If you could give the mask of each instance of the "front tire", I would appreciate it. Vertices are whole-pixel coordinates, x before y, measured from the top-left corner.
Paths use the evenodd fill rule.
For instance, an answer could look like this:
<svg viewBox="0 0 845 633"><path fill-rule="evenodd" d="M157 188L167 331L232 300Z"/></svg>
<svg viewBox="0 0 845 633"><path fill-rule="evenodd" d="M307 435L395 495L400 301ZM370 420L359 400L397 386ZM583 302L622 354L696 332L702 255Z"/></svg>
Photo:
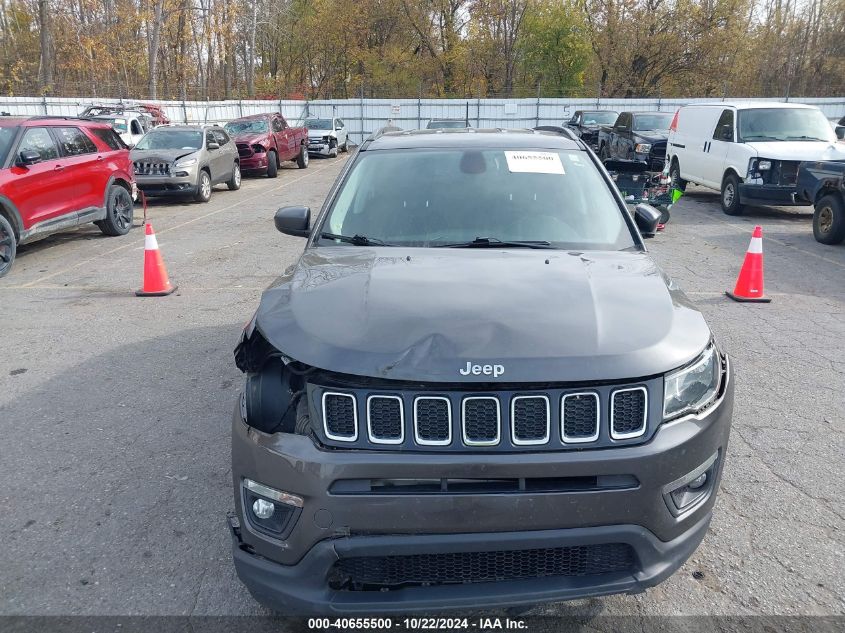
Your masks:
<svg viewBox="0 0 845 633"><path fill-rule="evenodd" d="M95 223L104 235L111 236L118 236L127 234L132 227L134 212L134 203L128 190L122 186L113 183L109 189L106 201L106 217L102 220Z"/></svg>
<svg viewBox="0 0 845 633"><path fill-rule="evenodd" d="M211 178L209 172L203 170L199 172L197 190L194 196L194 201L206 203L210 200L212 192L212 187Z"/></svg>
<svg viewBox="0 0 845 633"><path fill-rule="evenodd" d="M816 203L813 219L813 233L816 240L822 244L831 245L839 244L845 240L845 204L841 195L830 194L823 197Z"/></svg>
<svg viewBox="0 0 845 633"><path fill-rule="evenodd" d="M12 226L4 216L0 215L0 278L4 277L11 268L16 255L16 251L17 241Z"/></svg>
<svg viewBox="0 0 845 633"><path fill-rule="evenodd" d="M303 144L301 147L299 155L296 161L298 168L303 169L307 168L309 163L309 158L307 146Z"/></svg>
<svg viewBox="0 0 845 633"><path fill-rule="evenodd" d="M277 155L275 151L271 150L268 153L267 161L268 159L267 174L267 178L276 178L278 173L278 162Z"/></svg>
<svg viewBox="0 0 845 633"><path fill-rule="evenodd" d="M229 180L227 182L227 186L229 190L234 191L240 189L242 180L241 171L238 163L234 163L232 170L232 173Z"/></svg>
<svg viewBox="0 0 845 633"><path fill-rule="evenodd" d="M610 157L608 149L606 145L603 145L600 150L599 155L600 158L602 162L603 162L609 159Z"/></svg>
<svg viewBox="0 0 845 633"><path fill-rule="evenodd" d="M681 178L678 161L673 159L670 169L670 187L679 191L684 192L688 183Z"/></svg>
<svg viewBox="0 0 845 633"><path fill-rule="evenodd" d="M724 177L722 185L720 200L723 212L728 215L735 216L742 215L745 206L740 203L739 190L739 179L737 175L733 173L729 173Z"/></svg>
<svg viewBox="0 0 845 633"><path fill-rule="evenodd" d="M348 138L347 138L341 147L341 151L344 153L348 153Z"/></svg>

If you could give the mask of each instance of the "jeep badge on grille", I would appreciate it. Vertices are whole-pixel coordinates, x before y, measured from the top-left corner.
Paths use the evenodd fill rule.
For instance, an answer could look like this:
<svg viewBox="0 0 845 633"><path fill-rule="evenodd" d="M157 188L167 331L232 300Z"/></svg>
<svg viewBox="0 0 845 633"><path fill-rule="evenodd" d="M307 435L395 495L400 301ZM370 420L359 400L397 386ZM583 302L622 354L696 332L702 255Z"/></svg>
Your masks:
<svg viewBox="0 0 845 633"><path fill-rule="evenodd" d="M493 365L488 364L482 365L472 364L471 362L467 362L466 367L459 369L459 374L466 376L471 374L476 375L493 375L494 377L498 377L504 373L504 366L499 364Z"/></svg>

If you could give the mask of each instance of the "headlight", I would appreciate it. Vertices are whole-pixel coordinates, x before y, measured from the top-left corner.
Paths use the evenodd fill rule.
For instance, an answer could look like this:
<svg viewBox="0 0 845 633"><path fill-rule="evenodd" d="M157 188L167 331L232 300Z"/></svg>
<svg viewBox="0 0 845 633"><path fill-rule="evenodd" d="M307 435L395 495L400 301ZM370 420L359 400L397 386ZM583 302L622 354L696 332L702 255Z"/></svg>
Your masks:
<svg viewBox="0 0 845 633"><path fill-rule="evenodd" d="M757 164L757 168L759 171L763 171L770 170L772 166L772 162L769 160L759 160Z"/></svg>
<svg viewBox="0 0 845 633"><path fill-rule="evenodd" d="M715 398L719 389L721 374L721 364L715 346L711 344L695 362L689 366L666 375L665 380L663 415L664 420L677 417L683 414L700 410Z"/></svg>
<svg viewBox="0 0 845 633"><path fill-rule="evenodd" d="M651 151L652 145L650 144L636 144L634 150L635 148L635 153L647 153Z"/></svg>
<svg viewBox="0 0 845 633"><path fill-rule="evenodd" d="M761 172L770 171L773 165L773 160L768 159L751 158L749 164L748 176L752 178L757 178L762 177Z"/></svg>
<svg viewBox="0 0 845 633"><path fill-rule="evenodd" d="M197 163L196 157L187 158L177 161L175 164L176 167L185 167L193 165Z"/></svg>

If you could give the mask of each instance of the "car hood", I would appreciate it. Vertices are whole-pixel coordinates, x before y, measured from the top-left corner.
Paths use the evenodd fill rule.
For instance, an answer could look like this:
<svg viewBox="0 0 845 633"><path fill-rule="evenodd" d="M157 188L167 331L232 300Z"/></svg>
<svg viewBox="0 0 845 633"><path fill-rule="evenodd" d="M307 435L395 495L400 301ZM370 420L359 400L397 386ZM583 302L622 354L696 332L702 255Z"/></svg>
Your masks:
<svg viewBox="0 0 845 633"><path fill-rule="evenodd" d="M845 160L845 147L832 141L770 141L768 142L750 142L745 144L755 151L759 157L779 160L802 161L835 160Z"/></svg>
<svg viewBox="0 0 845 633"><path fill-rule="evenodd" d="M308 138L321 138L324 136L330 136L335 137L337 133L333 130L326 130L308 129Z"/></svg>
<svg viewBox="0 0 845 633"><path fill-rule="evenodd" d="M240 134L233 137L235 142L253 144L259 143L263 143L267 141L269 137L269 133L247 133L243 134Z"/></svg>
<svg viewBox="0 0 845 633"><path fill-rule="evenodd" d="M711 334L701 314L668 279L645 252L573 252L541 250L321 247L308 249L277 285L265 292L253 324L272 345L291 358L316 367L346 374L427 382L457 382L490 381L489 376L458 373L467 363L504 365L501 382L586 381L633 378L660 374L692 360L706 347Z"/></svg>
<svg viewBox="0 0 845 633"><path fill-rule="evenodd" d="M161 150L141 150L133 148L130 152L130 157L132 161L169 162L173 162L183 157L199 152L199 150L185 149Z"/></svg>
<svg viewBox="0 0 845 633"><path fill-rule="evenodd" d="M634 135L641 138L646 139L653 141L662 141L667 140L669 135L669 131L657 130L643 130L641 131L635 131Z"/></svg>

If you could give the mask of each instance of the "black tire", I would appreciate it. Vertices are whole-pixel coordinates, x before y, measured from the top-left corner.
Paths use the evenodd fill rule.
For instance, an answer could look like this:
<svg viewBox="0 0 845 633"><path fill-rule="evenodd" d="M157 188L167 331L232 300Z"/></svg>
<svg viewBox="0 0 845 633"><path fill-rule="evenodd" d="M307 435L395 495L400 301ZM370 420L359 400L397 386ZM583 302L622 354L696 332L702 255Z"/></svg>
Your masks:
<svg viewBox="0 0 845 633"><path fill-rule="evenodd" d="M267 178L276 178L278 174L278 160L276 152L273 150L269 150L267 160L268 160L267 173Z"/></svg>
<svg viewBox="0 0 845 633"><path fill-rule="evenodd" d="M296 160L297 165L300 169L304 169L308 167L309 162L309 158L307 146L303 144L301 147L300 152Z"/></svg>
<svg viewBox="0 0 845 633"><path fill-rule="evenodd" d="M226 183L229 190L234 191L240 189L241 185L242 177L240 168L239 163L235 162L233 166L232 171L230 178Z"/></svg>
<svg viewBox="0 0 845 633"><path fill-rule="evenodd" d="M677 160L673 159L670 169L670 187L684 192L688 183L680 177L679 165Z"/></svg>
<svg viewBox="0 0 845 633"><path fill-rule="evenodd" d="M344 143L340 148L343 153L348 153L348 137L344 142Z"/></svg>
<svg viewBox="0 0 845 633"><path fill-rule="evenodd" d="M330 139L329 144L329 155L332 157L337 157L339 154L339 150L337 144L337 139Z"/></svg>
<svg viewBox="0 0 845 633"><path fill-rule="evenodd" d="M845 241L845 203L841 194L830 194L823 197L816 203L813 218L813 233L816 241L828 245L835 245Z"/></svg>
<svg viewBox="0 0 845 633"><path fill-rule="evenodd" d="M603 162L609 159L610 157L608 149L606 145L604 145L600 148L599 155L599 156L602 161Z"/></svg>
<svg viewBox="0 0 845 633"><path fill-rule="evenodd" d="M118 236L127 234L132 227L134 214L134 202L128 190L122 186L114 184L109 188L106 200L106 217L102 220L95 223L104 235L111 236Z"/></svg>
<svg viewBox="0 0 845 633"><path fill-rule="evenodd" d="M17 241L12 227L8 220L2 215L0 215L0 278L6 275L12 267L16 254Z"/></svg>
<svg viewBox="0 0 845 633"><path fill-rule="evenodd" d="M203 169L199 173L196 193L194 195L194 201L206 203L211 199L212 185L211 178L209 172Z"/></svg>
<svg viewBox="0 0 845 633"><path fill-rule="evenodd" d="M735 173L731 172L724 176L721 190L720 201L723 212L728 215L735 216L742 215L745 206L740 203L739 190L739 178Z"/></svg>

